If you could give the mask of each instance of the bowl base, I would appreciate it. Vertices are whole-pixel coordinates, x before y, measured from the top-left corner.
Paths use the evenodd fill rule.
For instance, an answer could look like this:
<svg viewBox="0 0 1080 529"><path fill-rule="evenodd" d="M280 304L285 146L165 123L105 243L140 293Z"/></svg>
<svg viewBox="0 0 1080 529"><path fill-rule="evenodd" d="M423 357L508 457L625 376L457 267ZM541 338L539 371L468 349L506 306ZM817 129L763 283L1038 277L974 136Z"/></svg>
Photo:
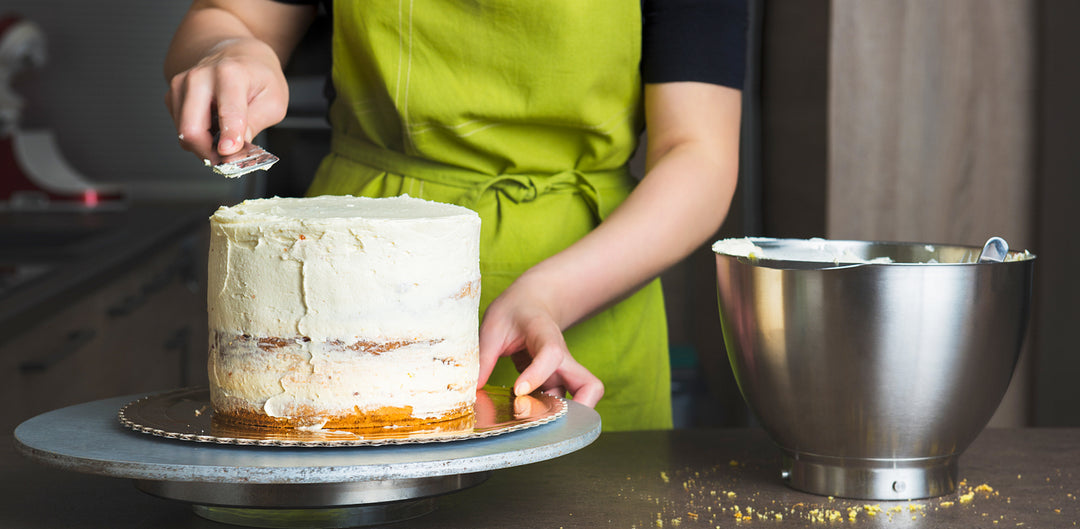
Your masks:
<svg viewBox="0 0 1080 529"><path fill-rule="evenodd" d="M856 499L875 500L910 500L939 496L955 492L958 481L958 456L914 459L869 459L829 457L783 450L781 475L786 484L793 488L818 495Z"/></svg>

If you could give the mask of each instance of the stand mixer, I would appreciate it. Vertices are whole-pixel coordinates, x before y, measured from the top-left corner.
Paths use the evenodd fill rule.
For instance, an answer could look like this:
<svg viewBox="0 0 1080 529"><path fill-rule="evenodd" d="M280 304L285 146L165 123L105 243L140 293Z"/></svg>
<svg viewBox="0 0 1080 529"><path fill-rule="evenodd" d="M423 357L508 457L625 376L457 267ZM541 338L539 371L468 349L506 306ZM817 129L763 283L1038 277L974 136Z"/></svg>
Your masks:
<svg viewBox="0 0 1080 529"><path fill-rule="evenodd" d="M17 74L25 67L41 68L45 63L47 57L44 33L37 25L16 15L2 15L0 19L0 211L77 211L119 209L124 206L125 194L120 186L91 182L65 162L51 130L21 130L19 124L24 101L13 89L12 82Z"/></svg>

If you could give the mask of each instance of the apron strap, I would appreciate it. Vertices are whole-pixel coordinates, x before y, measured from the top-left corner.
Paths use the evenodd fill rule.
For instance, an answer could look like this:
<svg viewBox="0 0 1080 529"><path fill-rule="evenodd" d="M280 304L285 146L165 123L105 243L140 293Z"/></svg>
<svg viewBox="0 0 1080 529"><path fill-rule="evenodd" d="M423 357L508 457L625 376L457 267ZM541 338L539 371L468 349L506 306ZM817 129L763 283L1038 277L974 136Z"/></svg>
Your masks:
<svg viewBox="0 0 1080 529"><path fill-rule="evenodd" d="M330 148L333 153L380 171L462 189L464 193L461 205L474 209L483 196L490 191L500 193L516 203L530 202L545 194L556 193L579 194L585 201L598 224L608 212L602 203L603 189L630 189L634 184L634 180L625 167L613 170L584 172L576 169L569 169L552 174L487 174L460 167L422 158L414 157L378 146L363 138L341 134L333 134Z"/></svg>

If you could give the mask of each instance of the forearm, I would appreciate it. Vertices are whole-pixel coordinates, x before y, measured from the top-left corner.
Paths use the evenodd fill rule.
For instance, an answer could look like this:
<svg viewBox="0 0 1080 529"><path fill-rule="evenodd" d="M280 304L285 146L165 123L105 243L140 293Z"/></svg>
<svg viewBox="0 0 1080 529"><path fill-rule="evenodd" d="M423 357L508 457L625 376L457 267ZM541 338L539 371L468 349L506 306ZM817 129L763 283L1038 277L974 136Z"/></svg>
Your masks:
<svg viewBox="0 0 1080 529"><path fill-rule="evenodd" d="M646 90L646 107L655 117L650 119L649 146L646 175L624 203L591 233L567 249L532 268L519 281L540 286L546 294L545 304L564 329L626 296L687 256L716 232L726 217L735 188L738 168L739 92L719 87L692 86Z"/></svg>
<svg viewBox="0 0 1080 529"><path fill-rule="evenodd" d="M314 9L310 7L282 4L266 0L196 0L180 24L168 48L164 65L164 73L167 80L190 68L209 55L224 42L243 39L251 39L253 49L263 48L258 53L273 53L280 64L284 64L314 16Z"/></svg>

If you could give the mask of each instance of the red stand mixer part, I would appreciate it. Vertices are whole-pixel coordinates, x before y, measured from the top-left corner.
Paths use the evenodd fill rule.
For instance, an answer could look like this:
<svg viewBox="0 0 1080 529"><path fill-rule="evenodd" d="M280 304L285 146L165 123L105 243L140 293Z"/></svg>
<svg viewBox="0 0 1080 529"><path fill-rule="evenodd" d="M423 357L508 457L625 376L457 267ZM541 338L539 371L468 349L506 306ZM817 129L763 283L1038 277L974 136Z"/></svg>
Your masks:
<svg viewBox="0 0 1080 529"><path fill-rule="evenodd" d="M14 148L14 138L10 135L0 137L0 204L7 203L12 207L48 204L65 204L71 206L75 205L91 208L97 206L102 202L123 200L123 193L115 192L104 192L91 188L86 189L79 193L58 193L45 189L30 178L19 165Z"/></svg>

